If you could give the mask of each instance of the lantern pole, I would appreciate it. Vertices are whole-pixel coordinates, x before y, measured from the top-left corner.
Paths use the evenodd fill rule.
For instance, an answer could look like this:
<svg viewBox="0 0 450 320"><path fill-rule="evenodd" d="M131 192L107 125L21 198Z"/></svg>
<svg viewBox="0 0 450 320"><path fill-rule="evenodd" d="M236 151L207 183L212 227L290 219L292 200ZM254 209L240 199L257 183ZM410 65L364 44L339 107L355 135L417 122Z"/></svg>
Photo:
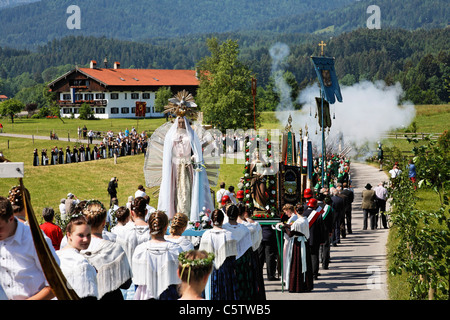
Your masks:
<svg viewBox="0 0 450 320"><path fill-rule="evenodd" d="M256 109L255 105L256 91L256 87L257 81L256 79L252 77L251 84L253 100L253 104L254 122L254 128L256 132Z"/></svg>

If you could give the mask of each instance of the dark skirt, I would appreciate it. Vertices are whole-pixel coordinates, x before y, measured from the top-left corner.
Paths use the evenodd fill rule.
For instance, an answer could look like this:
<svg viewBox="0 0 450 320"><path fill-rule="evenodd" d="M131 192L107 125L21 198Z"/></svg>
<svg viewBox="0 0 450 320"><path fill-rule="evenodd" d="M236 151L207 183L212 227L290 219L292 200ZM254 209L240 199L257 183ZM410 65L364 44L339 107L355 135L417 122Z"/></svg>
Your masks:
<svg viewBox="0 0 450 320"><path fill-rule="evenodd" d="M158 299L159 300L177 300L181 297L180 296L178 289L178 285L174 284L173 285L169 285L169 286L166 290L161 293Z"/></svg>
<svg viewBox="0 0 450 320"><path fill-rule="evenodd" d="M289 292L308 292L313 290L313 280L312 263L310 250L310 246L306 243L305 248L306 246L306 261L307 267L306 274L302 273L301 247L301 242L297 241L294 241L292 251L292 255L290 271L289 276Z"/></svg>
<svg viewBox="0 0 450 320"><path fill-rule="evenodd" d="M255 274L255 293L253 299L256 300L266 300L266 296L264 283L263 272L262 274L263 269L260 262L258 254L258 251L252 251L252 259L253 271Z"/></svg>
<svg viewBox="0 0 450 320"><path fill-rule="evenodd" d="M240 299L241 300L252 300L257 292L256 288L256 284L255 267L252 263L252 248L249 248L240 258L236 260L236 267L237 287Z"/></svg>
<svg viewBox="0 0 450 320"><path fill-rule="evenodd" d="M219 269L213 269L211 276L211 287L210 300L239 300L238 290L237 286L236 267L236 261L235 256L230 256L232 257L227 257Z"/></svg>

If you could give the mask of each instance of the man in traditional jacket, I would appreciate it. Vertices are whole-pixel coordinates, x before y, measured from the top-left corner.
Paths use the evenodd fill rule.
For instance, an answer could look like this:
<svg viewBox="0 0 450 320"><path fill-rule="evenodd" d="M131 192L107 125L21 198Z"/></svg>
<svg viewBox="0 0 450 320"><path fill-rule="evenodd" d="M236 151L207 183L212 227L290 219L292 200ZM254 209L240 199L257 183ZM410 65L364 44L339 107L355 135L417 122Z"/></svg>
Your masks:
<svg viewBox="0 0 450 320"><path fill-rule="evenodd" d="M351 224L352 218L352 204L354 200L354 193L349 187L347 182L344 182L342 187L343 187L342 191L339 193L347 197L347 202L344 210L345 216L346 222L345 220L347 234L352 234L352 228Z"/></svg>
<svg viewBox="0 0 450 320"><path fill-rule="evenodd" d="M314 279L318 279L319 273L319 255L320 245L325 242L325 230L323 221L322 216L322 208L319 207L317 199L311 198L307 204L307 209L304 211L303 216L308 219L309 223L310 232L310 236L308 240L308 243L310 247L312 264L313 274Z"/></svg>
<svg viewBox="0 0 450 320"><path fill-rule="evenodd" d="M336 188L332 188L331 192L332 192L331 198L332 202L333 211L334 211L333 227L332 245L336 247L339 242L340 244L341 226L344 214L345 203L343 198L338 196L338 191Z"/></svg>
<svg viewBox="0 0 450 320"><path fill-rule="evenodd" d="M362 192L362 198L363 198L361 207L363 211L363 230L367 230L367 224L368 217L370 220L370 226L372 230L375 229L376 223L375 224L377 206L375 200L376 202L376 195L374 190L372 190L372 187L370 183L366 183L365 189L367 189Z"/></svg>

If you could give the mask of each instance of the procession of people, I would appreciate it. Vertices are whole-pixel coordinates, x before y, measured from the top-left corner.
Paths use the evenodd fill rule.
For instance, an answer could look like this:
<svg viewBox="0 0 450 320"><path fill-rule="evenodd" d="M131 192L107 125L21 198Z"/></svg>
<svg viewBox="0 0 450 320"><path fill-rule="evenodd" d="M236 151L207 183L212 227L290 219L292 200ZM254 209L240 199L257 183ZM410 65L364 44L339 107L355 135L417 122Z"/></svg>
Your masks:
<svg viewBox="0 0 450 320"><path fill-rule="evenodd" d="M297 203L284 203L272 225L264 225L254 219L255 210L264 210L264 206L253 206L244 200L245 194L243 182L239 181L236 194L232 185L225 189L225 182L220 183L220 188L213 200L201 141L196 130L185 115L194 104L184 91L185 95L173 100L172 111L178 116L167 126L160 126L164 129L162 154L154 158L146 157L146 161L161 161L158 173L160 179L157 209L150 206L150 198L142 185L131 191L127 204L119 205L117 197L118 178L112 177L107 189L110 198L109 209L100 201L93 199L80 200L70 192L59 206L60 218L56 219L54 210L47 206L42 213L45 223L40 226L52 254L68 283L80 299L121 300L174 300L190 298L213 300L266 300L265 275L268 281L279 281L290 292L308 292L314 290L314 282L320 278L320 268L328 269L333 252L332 247L340 245L340 240L352 233L352 203L355 197L351 187L350 161L342 156L328 154L323 165L321 157L313 159L311 187L304 189ZM8 197L0 197L0 241L8 262L2 270L0 289L8 299L56 298L48 288L38 256L45 254L29 246L20 249L21 238L31 228L25 218L21 188L12 188ZM50 165L81 162L142 153L146 153L147 143L145 133L139 134L133 129L115 134L109 130L100 144L90 149L90 144L66 148L65 152L55 146L48 157L44 148L40 158L35 148L33 165ZM93 132L85 128L78 133L92 142ZM277 247L275 232L283 234L283 248ZM41 273L35 282L26 280L30 273ZM235 137L233 152L242 149ZM3 269L10 276L3 277ZM266 196L263 187L261 196ZM16 270L20 264L20 275Z"/></svg>
<svg viewBox="0 0 450 320"><path fill-rule="evenodd" d="M132 129L123 131L121 130L116 134L111 130L107 131L101 139L100 144L93 144L94 131L90 130L87 132L88 142L87 144L79 143L75 144L72 148L68 145L66 148L55 146L49 151L45 148L41 150L41 156L36 148L33 152L33 166L39 166L76 163L80 162L104 159L134 155L145 154L147 149L147 135L145 131L139 134L133 126ZM81 138L81 133L78 134Z"/></svg>

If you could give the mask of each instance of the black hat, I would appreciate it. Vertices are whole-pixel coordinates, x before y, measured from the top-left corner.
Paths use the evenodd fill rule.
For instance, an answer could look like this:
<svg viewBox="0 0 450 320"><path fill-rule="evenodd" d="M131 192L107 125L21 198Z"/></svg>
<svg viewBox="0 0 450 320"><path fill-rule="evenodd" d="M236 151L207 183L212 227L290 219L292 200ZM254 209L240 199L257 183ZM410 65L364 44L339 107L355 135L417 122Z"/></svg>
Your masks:
<svg viewBox="0 0 450 320"><path fill-rule="evenodd" d="M373 188L372 187L370 183L367 183L365 187L365 188L369 190L369 189Z"/></svg>

